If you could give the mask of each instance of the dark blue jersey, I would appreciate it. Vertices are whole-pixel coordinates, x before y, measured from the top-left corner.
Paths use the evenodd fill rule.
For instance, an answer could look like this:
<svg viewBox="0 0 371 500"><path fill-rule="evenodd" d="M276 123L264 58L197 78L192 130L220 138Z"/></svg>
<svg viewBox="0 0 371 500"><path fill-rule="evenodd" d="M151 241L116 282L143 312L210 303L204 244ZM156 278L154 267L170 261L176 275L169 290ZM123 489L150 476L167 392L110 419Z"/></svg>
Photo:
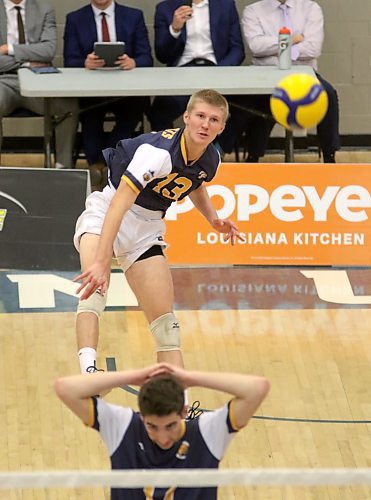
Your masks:
<svg viewBox="0 0 371 500"><path fill-rule="evenodd" d="M170 449L164 450L150 440L139 414L130 409L110 404L99 398L94 399L94 421L90 425L99 431L108 449L111 459L112 469L164 469L217 468L224 453L237 428L234 422L233 400L223 407L213 412L206 412L197 419L188 421L182 421L182 431L179 439ZM168 488L112 489L111 494L111 500L143 500L147 499L160 500L217 500L217 488L178 488L173 486Z"/></svg>
<svg viewBox="0 0 371 500"><path fill-rule="evenodd" d="M144 134L132 139L120 140L115 149L110 148L103 151L104 156L110 172L110 182L116 190L121 181L127 182L138 195L135 204L151 210L159 210L164 212L168 209L172 202L180 200L199 187L204 181L209 182L214 178L220 162L220 156L214 145L210 144L201 156L192 162L188 161L183 127L179 129L170 129L160 132Z"/></svg>

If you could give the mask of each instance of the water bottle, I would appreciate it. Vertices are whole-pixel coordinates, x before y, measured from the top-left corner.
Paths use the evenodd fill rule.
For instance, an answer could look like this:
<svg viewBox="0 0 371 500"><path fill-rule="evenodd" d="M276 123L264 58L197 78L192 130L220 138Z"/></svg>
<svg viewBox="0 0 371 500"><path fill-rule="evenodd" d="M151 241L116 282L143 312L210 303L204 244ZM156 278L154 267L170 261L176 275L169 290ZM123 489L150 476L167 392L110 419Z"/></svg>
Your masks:
<svg viewBox="0 0 371 500"><path fill-rule="evenodd" d="M287 70L291 68L291 31L286 27L282 27L279 32L278 44L279 46L278 61L278 65L279 69Z"/></svg>

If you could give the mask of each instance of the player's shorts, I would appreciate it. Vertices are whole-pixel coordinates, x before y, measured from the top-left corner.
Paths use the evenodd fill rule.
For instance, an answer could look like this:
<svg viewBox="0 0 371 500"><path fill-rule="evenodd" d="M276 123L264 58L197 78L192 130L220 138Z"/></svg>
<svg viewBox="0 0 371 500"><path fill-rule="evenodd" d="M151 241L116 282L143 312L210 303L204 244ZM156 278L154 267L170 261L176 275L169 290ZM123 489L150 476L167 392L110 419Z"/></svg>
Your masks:
<svg viewBox="0 0 371 500"><path fill-rule="evenodd" d="M124 216L118 233L113 246L114 255L117 259L118 263L124 272L146 251L154 245L159 245L163 250L168 246L163 238L166 228L162 211L155 211L146 209L134 204ZM86 208L77 220L75 229L74 242L75 247L79 252L80 237L85 233L96 234L100 236L105 216L112 198L115 194L115 190L107 185L102 192L96 191L89 195L86 200Z"/></svg>

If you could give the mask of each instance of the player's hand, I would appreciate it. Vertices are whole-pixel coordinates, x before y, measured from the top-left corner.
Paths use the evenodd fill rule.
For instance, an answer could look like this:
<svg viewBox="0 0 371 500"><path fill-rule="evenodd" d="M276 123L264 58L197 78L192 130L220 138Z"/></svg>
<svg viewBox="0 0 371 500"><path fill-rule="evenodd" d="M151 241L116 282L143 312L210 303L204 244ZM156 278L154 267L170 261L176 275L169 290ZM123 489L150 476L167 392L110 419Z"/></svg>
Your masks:
<svg viewBox="0 0 371 500"><path fill-rule="evenodd" d="M93 263L87 270L78 276L74 278L74 282L82 280L82 283L75 293L79 294L83 289L84 291L80 298L82 300L89 298L98 288L103 296L108 290L110 279L110 263L108 266L98 262Z"/></svg>
<svg viewBox="0 0 371 500"><path fill-rule="evenodd" d="M93 53L88 54L85 60L85 68L93 70L105 66L105 61L95 54L95 52L91 52Z"/></svg>
<svg viewBox="0 0 371 500"><path fill-rule="evenodd" d="M225 234L224 241L230 241L232 245L235 245L237 239L243 241L243 237L241 236L237 227L234 222L228 219L214 219L212 222L212 227L219 232Z"/></svg>
<svg viewBox="0 0 371 500"><path fill-rule="evenodd" d="M183 5L174 11L173 19L172 23L172 27L175 32L179 32L183 27L187 20L189 20L192 16L193 11L191 7L184 5Z"/></svg>
<svg viewBox="0 0 371 500"><path fill-rule="evenodd" d="M123 56L119 56L117 60L115 61L115 65L119 65L122 70L130 70L135 68L136 67L136 63L134 59L130 57L126 54L121 55Z"/></svg>
<svg viewBox="0 0 371 500"><path fill-rule="evenodd" d="M191 379L188 371L183 369L178 366L167 363L162 363L158 365L158 372L154 371L150 376L154 377L161 374L167 374L172 375L178 379L184 389L189 388L192 384Z"/></svg>
<svg viewBox="0 0 371 500"><path fill-rule="evenodd" d="M168 364L164 363L158 363L141 369L133 370L130 375L130 383L136 385L141 386L152 378L160 375L169 374L170 372Z"/></svg>

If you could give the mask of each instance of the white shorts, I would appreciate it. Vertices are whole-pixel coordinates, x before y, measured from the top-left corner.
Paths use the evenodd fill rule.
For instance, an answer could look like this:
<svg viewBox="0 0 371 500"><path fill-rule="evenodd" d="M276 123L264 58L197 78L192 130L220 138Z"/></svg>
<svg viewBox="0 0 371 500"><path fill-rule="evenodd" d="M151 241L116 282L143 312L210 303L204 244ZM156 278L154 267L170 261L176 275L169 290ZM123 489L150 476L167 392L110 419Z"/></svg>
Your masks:
<svg viewBox="0 0 371 500"><path fill-rule="evenodd" d="M126 214L123 219L118 233L113 246L113 251L118 263L124 272L145 252L154 245L161 246L164 250L168 245L163 239L166 228L162 211L155 211L146 209L134 204ZM75 234L73 239L75 247L79 252L80 240L81 236L85 233L95 234L100 235L105 217L115 190L107 185L102 192L96 191L89 195L86 200L86 208L76 222Z"/></svg>

